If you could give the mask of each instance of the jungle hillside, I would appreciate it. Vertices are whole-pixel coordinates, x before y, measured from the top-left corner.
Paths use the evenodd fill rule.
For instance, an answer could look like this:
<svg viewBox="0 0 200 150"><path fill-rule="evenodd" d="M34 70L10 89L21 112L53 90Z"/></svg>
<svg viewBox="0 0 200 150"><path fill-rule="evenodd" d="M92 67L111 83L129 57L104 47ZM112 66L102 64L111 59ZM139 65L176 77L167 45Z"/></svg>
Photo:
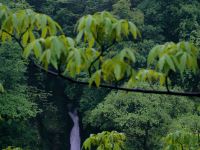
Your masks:
<svg viewBox="0 0 200 150"><path fill-rule="evenodd" d="M200 14L200 0L194 0L60 0L0 0L0 150L200 150Z"/></svg>

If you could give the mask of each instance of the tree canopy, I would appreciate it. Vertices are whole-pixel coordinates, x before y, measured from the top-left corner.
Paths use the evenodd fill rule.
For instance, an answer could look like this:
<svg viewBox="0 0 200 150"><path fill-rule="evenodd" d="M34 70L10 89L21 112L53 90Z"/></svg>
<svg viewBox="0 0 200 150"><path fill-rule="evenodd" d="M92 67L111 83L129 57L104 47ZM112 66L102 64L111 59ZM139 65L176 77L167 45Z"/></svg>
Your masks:
<svg viewBox="0 0 200 150"><path fill-rule="evenodd" d="M0 0L0 136L0 149L42 149L46 150L53 149L66 150L70 144L67 138L71 128L71 118L66 114L77 109L82 134L80 139L85 140L81 149L118 150L123 149L127 150L148 149L195 149L199 149L200 142L199 123L200 106L199 99L200 95L199 68L200 63L199 54L199 24L200 12L198 8L200 4L198 0L191 1L175 0L171 1L153 0L79 0Z"/></svg>
<svg viewBox="0 0 200 150"><path fill-rule="evenodd" d="M187 70L190 70L196 73L198 69L198 57L199 51L192 43L183 41L176 44L172 42L156 46L149 52L148 59L147 68L133 68L134 64L137 60L135 56L134 51L128 48L124 48L116 53L110 53L113 45L120 42L125 39L134 39L139 38L141 34L135 24L127 20L117 18L108 12L105 11L82 17L77 23L76 27L77 35L75 39L65 36L60 25L49 16L35 12L29 9L13 11L1 4L1 38L2 42L15 39L22 49L25 58L32 57L33 56L48 70L51 66L57 70L60 75L76 78L81 74L85 74L89 81L90 86L94 83L98 86L102 83L119 84L119 81L127 82L128 87L134 87L138 81L146 81L150 82L159 81L161 85L166 84L167 92L169 92L168 86L169 72L177 72L181 74ZM151 64L157 65L152 67Z"/></svg>

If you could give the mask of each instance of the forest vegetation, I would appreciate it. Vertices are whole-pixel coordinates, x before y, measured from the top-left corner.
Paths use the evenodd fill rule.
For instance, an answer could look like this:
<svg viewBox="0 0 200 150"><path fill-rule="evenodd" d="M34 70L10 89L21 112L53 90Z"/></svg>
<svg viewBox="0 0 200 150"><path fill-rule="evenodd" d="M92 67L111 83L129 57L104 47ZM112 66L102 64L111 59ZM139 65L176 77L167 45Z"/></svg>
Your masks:
<svg viewBox="0 0 200 150"><path fill-rule="evenodd" d="M194 0L64 0L0 0L0 149L5 150L114 150L200 150L200 56L200 0ZM72 148L77 141L81 142L78 149Z"/></svg>

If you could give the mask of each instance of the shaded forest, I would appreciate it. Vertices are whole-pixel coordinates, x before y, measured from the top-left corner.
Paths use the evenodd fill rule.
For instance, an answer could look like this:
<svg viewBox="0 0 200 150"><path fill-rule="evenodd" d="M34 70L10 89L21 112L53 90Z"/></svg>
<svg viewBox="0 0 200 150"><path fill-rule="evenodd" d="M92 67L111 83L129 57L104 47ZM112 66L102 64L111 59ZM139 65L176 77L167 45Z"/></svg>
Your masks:
<svg viewBox="0 0 200 150"><path fill-rule="evenodd" d="M5 150L71 150L73 137L72 129L75 125L74 118L69 115L77 117L80 130L79 134L81 142L80 149L93 150L200 150L200 74L199 70L200 60L199 54L200 44L200 0L194 0L81 0L0 0L0 92L0 139L0 149ZM27 14L39 16L33 24L33 17L27 18L20 25L20 18L28 16ZM24 29L19 27L27 24L31 28ZM136 92L130 92L125 89L135 89ZM22 11L26 9L31 11Z"/></svg>

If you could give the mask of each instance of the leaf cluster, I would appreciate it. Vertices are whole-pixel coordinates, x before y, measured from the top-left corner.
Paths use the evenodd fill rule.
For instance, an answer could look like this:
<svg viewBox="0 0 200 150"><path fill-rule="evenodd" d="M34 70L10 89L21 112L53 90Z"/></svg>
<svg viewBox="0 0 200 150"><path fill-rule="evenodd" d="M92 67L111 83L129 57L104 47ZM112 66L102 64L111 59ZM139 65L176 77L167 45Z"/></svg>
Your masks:
<svg viewBox="0 0 200 150"><path fill-rule="evenodd" d="M83 144L83 149L86 150L91 150L93 146L94 147L98 150L123 150L124 148L124 143L126 138L124 134L123 133L119 133L115 131L110 132L106 131L102 131L104 132L96 134L91 134L89 138L85 140L85 142Z"/></svg>

